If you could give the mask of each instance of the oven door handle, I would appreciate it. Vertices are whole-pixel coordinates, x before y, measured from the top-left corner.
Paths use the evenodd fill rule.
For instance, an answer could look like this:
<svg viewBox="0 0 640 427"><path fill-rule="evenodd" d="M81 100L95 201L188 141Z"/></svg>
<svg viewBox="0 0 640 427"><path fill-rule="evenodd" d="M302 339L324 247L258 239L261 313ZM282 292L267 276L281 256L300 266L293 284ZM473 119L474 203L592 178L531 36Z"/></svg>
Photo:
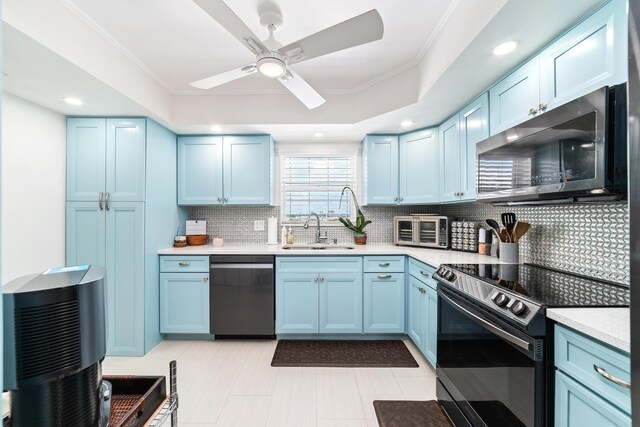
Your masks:
<svg viewBox="0 0 640 427"><path fill-rule="evenodd" d="M439 294L439 297L445 299L448 303L452 305L469 317L481 324L481 325L494 333L500 337L517 346L527 351L531 351L531 345L530 343L515 336L507 332L490 322L478 316L452 300L443 294Z"/></svg>

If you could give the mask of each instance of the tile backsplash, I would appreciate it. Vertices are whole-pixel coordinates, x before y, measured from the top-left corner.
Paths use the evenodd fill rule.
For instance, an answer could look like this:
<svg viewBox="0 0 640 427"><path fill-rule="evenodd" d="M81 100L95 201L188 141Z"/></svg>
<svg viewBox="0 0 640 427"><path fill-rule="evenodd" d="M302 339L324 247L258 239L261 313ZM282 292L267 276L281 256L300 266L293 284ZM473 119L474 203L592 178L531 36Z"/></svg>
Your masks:
<svg viewBox="0 0 640 427"><path fill-rule="evenodd" d="M374 244L393 243L393 216L415 213L436 213L466 220L482 220L492 217L500 222L500 213L508 211L516 214L518 219L531 223L531 229L521 242L521 261L528 262L622 283L629 284L629 226L628 207L626 203L576 205L498 207L480 203L432 206L363 207L363 212L373 223L367 227L368 242ZM227 244L264 243L267 238L267 231L253 231L253 220L265 220L272 216L279 217L280 207L248 206L208 206L192 208L191 219L207 220L207 231L209 235L222 236ZM324 227L330 239L336 238L343 243L352 242L352 233L343 227ZM295 242L309 242L314 240L314 226L306 230L301 227L294 227Z"/></svg>

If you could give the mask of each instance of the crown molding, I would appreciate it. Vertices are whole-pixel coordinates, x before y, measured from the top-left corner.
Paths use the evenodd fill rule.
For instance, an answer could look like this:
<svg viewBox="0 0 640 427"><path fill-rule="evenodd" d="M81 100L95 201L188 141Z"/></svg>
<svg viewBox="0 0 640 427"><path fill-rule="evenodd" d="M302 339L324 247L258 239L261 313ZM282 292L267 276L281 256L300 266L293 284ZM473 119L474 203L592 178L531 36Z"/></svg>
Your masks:
<svg viewBox="0 0 640 427"><path fill-rule="evenodd" d="M450 18L453 12L460 2L460 0L452 0L445 12L439 21L431 35L427 40L418 53L415 59L415 63L416 65L421 62L424 57L431 46L437 38L444 27Z"/></svg>

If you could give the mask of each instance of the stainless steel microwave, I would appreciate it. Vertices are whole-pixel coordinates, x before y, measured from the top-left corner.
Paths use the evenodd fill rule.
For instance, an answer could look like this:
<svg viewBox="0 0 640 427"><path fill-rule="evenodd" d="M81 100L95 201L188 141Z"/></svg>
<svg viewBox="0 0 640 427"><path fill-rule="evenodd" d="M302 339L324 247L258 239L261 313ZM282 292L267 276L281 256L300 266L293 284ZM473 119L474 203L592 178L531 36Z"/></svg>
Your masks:
<svg viewBox="0 0 640 427"><path fill-rule="evenodd" d="M449 218L445 216L425 215L414 215L410 216L398 216L394 218L394 244L398 245L417 246L439 248L445 249L449 247Z"/></svg>
<svg viewBox="0 0 640 427"><path fill-rule="evenodd" d="M497 134L477 144L477 200L486 202L534 203L565 202L621 199L626 196L627 167L626 146L626 84L602 88L555 108L514 127Z"/></svg>

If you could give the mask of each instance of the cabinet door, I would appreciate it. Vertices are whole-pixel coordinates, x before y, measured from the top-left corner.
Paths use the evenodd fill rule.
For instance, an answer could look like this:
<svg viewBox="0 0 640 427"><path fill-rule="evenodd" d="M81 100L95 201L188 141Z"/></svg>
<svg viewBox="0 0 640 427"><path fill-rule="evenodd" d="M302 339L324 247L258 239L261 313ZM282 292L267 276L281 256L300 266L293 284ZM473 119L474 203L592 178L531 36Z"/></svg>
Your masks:
<svg viewBox="0 0 640 427"><path fill-rule="evenodd" d="M293 334L306 333L318 333L318 290L317 273L277 273L276 278L276 333L280 334L295 333Z"/></svg>
<svg viewBox="0 0 640 427"><path fill-rule="evenodd" d="M401 136L399 140L399 204L411 204L434 203L439 201L439 194L440 164L437 127L415 133Z"/></svg>
<svg viewBox="0 0 640 427"><path fill-rule="evenodd" d="M425 287L426 292L426 296L423 300L425 304L424 310L426 315L425 317L426 323L424 327L425 335L424 355L434 368L436 367L437 355L437 339L438 319L438 315L437 292L429 286Z"/></svg>
<svg viewBox="0 0 640 427"><path fill-rule="evenodd" d="M404 273L366 273L364 276L364 299L363 303L364 317L364 333L404 333L405 307L405 277Z"/></svg>
<svg viewBox="0 0 640 427"><path fill-rule="evenodd" d="M90 202L68 202L66 208L66 266L90 264L91 266L106 267L105 246L105 210L99 208L97 200Z"/></svg>
<svg viewBox="0 0 640 427"><path fill-rule="evenodd" d="M113 202L106 214L106 234L107 300L107 320L108 330L107 351L109 355L144 355L143 329L144 325L144 202Z"/></svg>
<svg viewBox="0 0 640 427"><path fill-rule="evenodd" d="M144 201L145 193L145 156L146 126L145 119L107 119L106 166L106 191L111 202L127 202Z"/></svg>
<svg viewBox="0 0 640 427"><path fill-rule="evenodd" d="M460 200L475 200L476 196L476 144L481 141L489 137L489 112L488 93L485 93L466 106L460 113L460 143L461 153L460 160L461 164L460 168L461 174Z"/></svg>
<svg viewBox="0 0 640 427"><path fill-rule="evenodd" d="M225 204L246 205L268 205L272 203L271 190L274 184L272 174L272 147L271 136L236 136L236 137L223 137L224 175L224 192Z"/></svg>
<svg viewBox="0 0 640 427"><path fill-rule="evenodd" d="M603 86L621 83L627 80L627 21L624 1L610 1L551 45L540 54L541 82L541 102L547 104L547 109L551 109Z"/></svg>
<svg viewBox="0 0 640 427"><path fill-rule="evenodd" d="M199 137L178 137L178 205L217 205L222 204L223 190L223 176L222 137L214 136L203 136Z"/></svg>
<svg viewBox="0 0 640 427"><path fill-rule="evenodd" d="M67 123L67 201L97 201L100 193L105 191L106 182L105 173L106 139L106 123L105 119L89 118L68 118Z"/></svg>
<svg viewBox="0 0 640 427"><path fill-rule="evenodd" d="M160 333L196 333L209 334L209 277L208 273L161 273L160 278Z"/></svg>
<svg viewBox="0 0 640 427"><path fill-rule="evenodd" d="M440 138L440 163L441 165L439 182L440 186L440 201L445 202L458 200L461 186L461 175L460 166L461 162L460 135L459 131L460 127L459 115L455 115L440 126L439 130Z"/></svg>
<svg viewBox="0 0 640 427"><path fill-rule="evenodd" d="M423 352L424 344L424 329L425 325L423 321L422 313L423 307L423 293L420 289L424 289L424 284L410 275L409 282L409 301L408 308L409 312L408 319L408 335L419 349Z"/></svg>
<svg viewBox="0 0 640 427"><path fill-rule="evenodd" d="M538 57L536 57L499 82L489 90L489 102L491 106L490 113L490 134L494 135L529 119L533 117L528 111L532 108L537 108L539 104L539 62Z"/></svg>
<svg viewBox="0 0 640 427"><path fill-rule="evenodd" d="M556 369L555 402L555 426L559 427L580 426L600 427L619 426L631 426L631 418L630 416L562 372Z"/></svg>
<svg viewBox="0 0 640 427"><path fill-rule="evenodd" d="M389 205L395 205L398 201L398 137L393 135L368 135L365 140L363 160L364 177L363 181L366 199L364 204Z"/></svg>
<svg viewBox="0 0 640 427"><path fill-rule="evenodd" d="M362 273L321 273L319 287L319 333L362 333L363 329L362 320Z"/></svg>

